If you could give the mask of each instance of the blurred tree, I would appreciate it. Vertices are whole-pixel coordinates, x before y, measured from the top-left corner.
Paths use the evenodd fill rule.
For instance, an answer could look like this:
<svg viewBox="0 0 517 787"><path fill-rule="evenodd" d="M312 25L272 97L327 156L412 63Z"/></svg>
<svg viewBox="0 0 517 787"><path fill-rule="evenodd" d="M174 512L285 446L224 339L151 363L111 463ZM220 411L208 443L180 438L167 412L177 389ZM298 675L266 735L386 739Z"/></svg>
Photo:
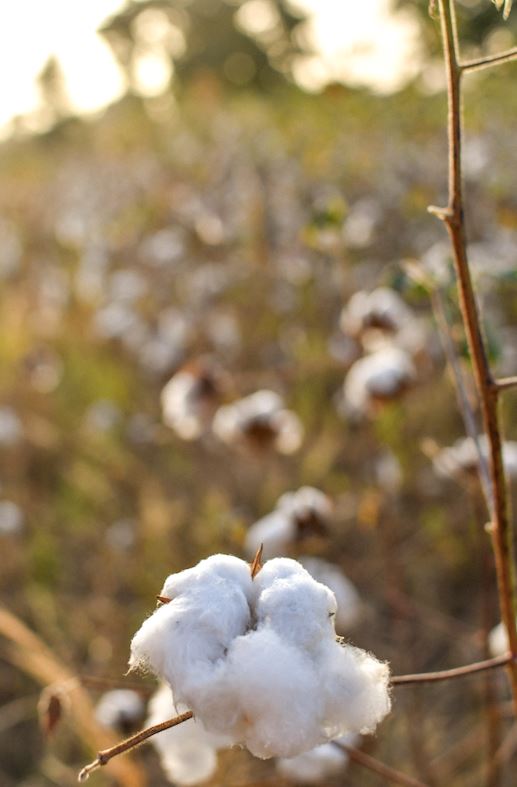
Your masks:
<svg viewBox="0 0 517 787"><path fill-rule="evenodd" d="M247 86L267 90L289 78L293 59L309 50L302 34L304 16L294 10L287 0L138 0L129 0L123 10L113 16L100 31L110 45L127 76L130 91L139 92L138 69L146 57L161 58L162 63L168 66L171 82L182 85L208 72L225 85L233 88Z"/></svg>

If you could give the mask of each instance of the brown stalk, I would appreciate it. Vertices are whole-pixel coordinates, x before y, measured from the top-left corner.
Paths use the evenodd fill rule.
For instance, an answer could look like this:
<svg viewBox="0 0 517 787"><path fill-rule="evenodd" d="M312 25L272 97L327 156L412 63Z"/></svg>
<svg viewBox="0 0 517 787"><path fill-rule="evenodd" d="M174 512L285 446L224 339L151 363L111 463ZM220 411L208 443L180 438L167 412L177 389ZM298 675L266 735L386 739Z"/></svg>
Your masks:
<svg viewBox="0 0 517 787"><path fill-rule="evenodd" d="M80 737L94 750L112 744L115 740L113 734L104 728L96 721L92 704L88 694L70 669L62 663L41 639L31 631L15 616L0 606L0 634L7 642L4 652L8 660L40 683L43 687L53 684L61 686L66 691L70 704L69 717ZM137 764L126 759L111 764L110 775L121 787L145 787L147 782L143 773Z"/></svg>
<svg viewBox="0 0 517 787"><path fill-rule="evenodd" d="M193 718L193 711L188 711L175 717L144 729L108 749L103 750L98 752L97 758L82 769L78 776L78 781L83 782L87 780L92 772L105 765L113 758L137 747L153 736Z"/></svg>
<svg viewBox="0 0 517 787"><path fill-rule="evenodd" d="M364 767L380 776L388 782L400 785L404 787L427 787L424 783L419 780L409 776L387 765L375 758L358 749L336 741L332 741L333 745L346 752L351 761Z"/></svg>
<svg viewBox="0 0 517 787"><path fill-rule="evenodd" d="M516 657L506 653L505 655L459 667L447 670L440 671L393 676L391 679L391 685L405 685L421 683L426 683L450 680L469 676L477 673L495 669L515 662Z"/></svg>
<svg viewBox="0 0 517 787"><path fill-rule="evenodd" d="M491 517L491 531L496 567L501 615L508 633L510 651L513 657L508 663L508 671L517 715L517 642L513 542L502 453L502 443L498 404L499 387L492 375L482 334L479 313L468 263L461 164L462 142L462 101L461 82L462 72L474 69L472 64L460 62L457 38L454 0L438 0L447 80L449 160L449 200L446 208L431 209L446 225L451 242L459 292L460 306L481 407L484 427L488 440L491 489L487 502ZM490 64L504 61L495 59Z"/></svg>

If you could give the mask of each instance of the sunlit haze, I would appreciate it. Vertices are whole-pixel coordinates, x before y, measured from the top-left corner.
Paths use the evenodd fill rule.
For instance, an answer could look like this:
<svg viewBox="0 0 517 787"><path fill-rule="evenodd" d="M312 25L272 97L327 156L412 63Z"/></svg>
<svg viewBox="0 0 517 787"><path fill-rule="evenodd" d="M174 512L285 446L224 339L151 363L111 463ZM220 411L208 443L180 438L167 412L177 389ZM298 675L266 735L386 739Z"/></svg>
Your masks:
<svg viewBox="0 0 517 787"><path fill-rule="evenodd" d="M18 0L4 8L0 30L0 66L4 75L0 117L0 129L5 137L13 117L33 114L41 103L36 78L50 57L55 56L64 74L66 89L71 107L76 111L86 113L98 110L124 93L124 79L110 49L96 32L102 22L124 4L118 0ZM390 0L298 0L298 5L312 14L310 30L318 55L307 59L296 69L296 79L307 89L316 89L332 79L341 79L351 84L371 87L376 90L389 91L397 88L416 66L416 25L410 17L400 14L395 18L389 11ZM138 76L143 93L156 94L165 86L169 75L165 61L151 55L139 62Z"/></svg>

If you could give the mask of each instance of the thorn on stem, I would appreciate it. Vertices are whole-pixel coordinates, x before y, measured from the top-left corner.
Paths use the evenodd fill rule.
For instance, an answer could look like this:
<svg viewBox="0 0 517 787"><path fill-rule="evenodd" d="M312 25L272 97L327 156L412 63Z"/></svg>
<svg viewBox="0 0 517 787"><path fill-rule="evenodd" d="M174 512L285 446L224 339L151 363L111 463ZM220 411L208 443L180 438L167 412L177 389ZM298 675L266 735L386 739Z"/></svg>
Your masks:
<svg viewBox="0 0 517 787"><path fill-rule="evenodd" d="M256 553L252 563L250 565L251 577L253 581L254 577L258 574L262 567L262 561L261 563L263 552L263 544L261 544Z"/></svg>
<svg viewBox="0 0 517 787"><path fill-rule="evenodd" d="M427 209L428 212L444 222L451 222L454 216L453 212L450 208L446 207L442 207L431 205Z"/></svg>

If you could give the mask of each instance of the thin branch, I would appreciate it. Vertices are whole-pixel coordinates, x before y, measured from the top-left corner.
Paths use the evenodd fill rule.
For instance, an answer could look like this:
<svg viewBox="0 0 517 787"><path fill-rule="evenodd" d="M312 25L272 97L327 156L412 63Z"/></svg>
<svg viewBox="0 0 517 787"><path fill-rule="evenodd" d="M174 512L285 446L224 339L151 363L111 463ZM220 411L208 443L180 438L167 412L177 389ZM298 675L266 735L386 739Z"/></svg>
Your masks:
<svg viewBox="0 0 517 787"><path fill-rule="evenodd" d="M516 60L517 58L517 46L501 53L489 56L487 56L462 62L459 66L462 72L470 72L482 70Z"/></svg>
<svg viewBox="0 0 517 787"><path fill-rule="evenodd" d="M382 777L389 782L407 787L428 787L424 783L397 770L396 770L358 749L336 741L332 741L333 745L346 752L351 761L364 767Z"/></svg>
<svg viewBox="0 0 517 787"><path fill-rule="evenodd" d="M449 159L449 198L448 209L451 215L444 219L450 236L459 291L461 311L480 400L484 426L488 442L490 471L493 493L493 505L487 500L492 520L491 531L496 567L501 615L508 632L510 650L513 656L517 656L517 643L513 543L513 536L509 520L506 482L502 454L502 441L499 421L497 387L493 379L480 326L480 320L467 255L461 164L462 134L461 112L462 106L461 83L462 68L459 60L456 29L455 9L453 0L439 0L442 37L447 79ZM517 662L514 658L507 664L517 716Z"/></svg>
<svg viewBox="0 0 517 787"><path fill-rule="evenodd" d="M78 777L78 782L83 782L87 780L92 772L105 765L113 758L130 750L140 745L154 735L178 725L194 717L192 711L188 711L168 720L144 729L140 731L110 748L99 752L96 759L81 770Z"/></svg>
<svg viewBox="0 0 517 787"><path fill-rule="evenodd" d="M451 369L458 402L467 434L472 440L476 450L480 474L480 478L485 497L490 502L493 509L493 493L487 459L481 448L479 437L479 431L473 411L468 398L464 376L457 355L452 337L452 333L445 308L444 299L440 288L436 287L431 292L431 301L443 348L449 365Z"/></svg>
<svg viewBox="0 0 517 787"><path fill-rule="evenodd" d="M498 668L512 663L516 658L509 653L504 655L456 668L440 671L393 676L391 679L391 685L406 685L420 683L426 683L442 681L464 677L477 673Z"/></svg>
<svg viewBox="0 0 517 787"><path fill-rule="evenodd" d="M498 391L508 390L512 388L517 387L517 376L511 376L513 377L501 378L496 380L495 385Z"/></svg>

